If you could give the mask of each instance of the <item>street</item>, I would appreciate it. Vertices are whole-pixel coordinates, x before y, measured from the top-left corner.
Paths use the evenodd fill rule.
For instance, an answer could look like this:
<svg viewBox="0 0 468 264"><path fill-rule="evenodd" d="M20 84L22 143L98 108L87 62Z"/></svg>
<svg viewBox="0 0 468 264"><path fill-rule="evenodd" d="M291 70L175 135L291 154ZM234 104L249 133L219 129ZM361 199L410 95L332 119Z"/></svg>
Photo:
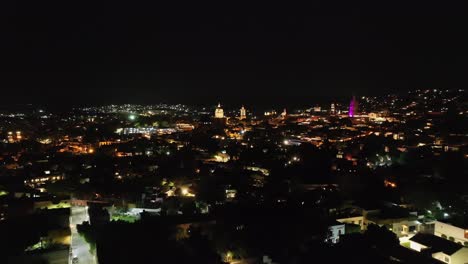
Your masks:
<svg viewBox="0 0 468 264"><path fill-rule="evenodd" d="M71 264L76 264L71 262L75 256L79 259L77 263L82 264L96 264L97 260L96 256L90 252L90 247L83 237L78 234L76 226L81 223L85 221L89 221L89 218L86 207L76 206L71 206L71 215L70 219L71 229L71 250L72 254L70 255L69 262Z"/></svg>

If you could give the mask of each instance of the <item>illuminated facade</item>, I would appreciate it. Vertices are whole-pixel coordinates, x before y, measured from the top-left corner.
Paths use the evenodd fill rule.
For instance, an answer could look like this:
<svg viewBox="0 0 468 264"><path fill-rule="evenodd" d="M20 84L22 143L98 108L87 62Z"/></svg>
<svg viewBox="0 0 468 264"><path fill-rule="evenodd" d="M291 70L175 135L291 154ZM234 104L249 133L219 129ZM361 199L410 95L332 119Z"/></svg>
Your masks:
<svg viewBox="0 0 468 264"><path fill-rule="evenodd" d="M221 107L221 106L220 102L215 110L215 118L224 118L224 111Z"/></svg>
<svg viewBox="0 0 468 264"><path fill-rule="evenodd" d="M240 110L240 118L238 119L242 120L246 119L246 110L243 105Z"/></svg>
<svg viewBox="0 0 468 264"><path fill-rule="evenodd" d="M440 221L436 221L435 224L434 231L434 235L444 238L463 245L468 245L468 227L467 229L460 227L447 223ZM462 226L465 227L467 226Z"/></svg>
<svg viewBox="0 0 468 264"><path fill-rule="evenodd" d="M287 114L287 112L285 108L281 114L281 117L284 118L286 118Z"/></svg>
<svg viewBox="0 0 468 264"><path fill-rule="evenodd" d="M336 113L335 104L333 103L331 103L330 112L331 114L335 114Z"/></svg>
<svg viewBox="0 0 468 264"><path fill-rule="evenodd" d="M7 137L8 144L9 143L13 143L21 141L23 138L21 131L16 131L15 133L10 131L9 130Z"/></svg>

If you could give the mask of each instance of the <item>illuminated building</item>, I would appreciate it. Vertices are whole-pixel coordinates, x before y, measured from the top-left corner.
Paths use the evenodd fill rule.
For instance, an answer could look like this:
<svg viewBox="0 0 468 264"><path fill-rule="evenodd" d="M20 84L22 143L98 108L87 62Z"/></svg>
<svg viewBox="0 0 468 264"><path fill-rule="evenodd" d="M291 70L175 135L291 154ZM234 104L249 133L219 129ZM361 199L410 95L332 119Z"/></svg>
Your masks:
<svg viewBox="0 0 468 264"><path fill-rule="evenodd" d="M448 223L441 221L436 221L435 224L434 231L434 235L447 239L451 240L454 242L459 243L464 245L468 245L468 225L461 225L459 226Z"/></svg>
<svg viewBox="0 0 468 264"><path fill-rule="evenodd" d="M176 126L177 130L182 131L192 131L194 128L194 126L190 124L182 123L177 123Z"/></svg>
<svg viewBox="0 0 468 264"><path fill-rule="evenodd" d="M220 162L224 163L229 161L230 160L230 156L226 153L225 152L221 152L214 155L214 161L216 162Z"/></svg>
<svg viewBox="0 0 468 264"><path fill-rule="evenodd" d="M7 139L8 137L8 142L11 143L15 142L14 141L13 136L13 132L9 131L11 132L8 132L8 136Z"/></svg>
<svg viewBox="0 0 468 264"><path fill-rule="evenodd" d="M221 106L220 102L215 110L215 118L224 118L224 111L221 107Z"/></svg>
<svg viewBox="0 0 468 264"><path fill-rule="evenodd" d="M177 129L173 128L167 128L147 127L131 127L127 128L118 128L115 132L119 134L127 135L136 134L171 134L177 132Z"/></svg>
<svg viewBox="0 0 468 264"><path fill-rule="evenodd" d="M355 117L356 113L357 115L358 108L358 104L356 100L355 96L353 96L349 106L349 110L348 115L350 117Z"/></svg>
<svg viewBox="0 0 468 264"><path fill-rule="evenodd" d="M236 198L237 192L237 190L233 189L226 189L225 191L226 195L226 199L227 201L231 201Z"/></svg>
<svg viewBox="0 0 468 264"><path fill-rule="evenodd" d="M331 114L335 114L336 113L335 104L333 103L331 103L330 112Z"/></svg>
<svg viewBox="0 0 468 264"><path fill-rule="evenodd" d="M284 118L287 116L287 112L285 108L281 114L281 117Z"/></svg>
<svg viewBox="0 0 468 264"><path fill-rule="evenodd" d="M54 182L65 179L63 175L45 175L43 176L37 177L25 180L24 183L27 185L33 186L33 187L37 185L43 184L47 182Z"/></svg>
<svg viewBox="0 0 468 264"><path fill-rule="evenodd" d="M428 255L434 259L438 260L437 263L441 263L460 264L466 263L468 256L468 248L463 246L463 244L457 243L453 241L445 240L437 236L430 234L423 233L419 233L409 238L409 248L417 252L430 251L431 254Z"/></svg>
<svg viewBox="0 0 468 264"><path fill-rule="evenodd" d="M21 131L16 131L16 138L19 142L22 138Z"/></svg>
<svg viewBox="0 0 468 264"><path fill-rule="evenodd" d="M9 131L7 135L7 139L8 143L13 143L21 141L23 138L22 133L21 131L17 131L14 133L11 131Z"/></svg>
<svg viewBox="0 0 468 264"><path fill-rule="evenodd" d="M243 105L240 110L240 118L238 119L242 120L246 119L246 110Z"/></svg>
<svg viewBox="0 0 468 264"><path fill-rule="evenodd" d="M335 221L334 222L329 224L328 230L329 235L326 240L326 242L335 244L339 242L340 236L344 235L345 233L345 224Z"/></svg>

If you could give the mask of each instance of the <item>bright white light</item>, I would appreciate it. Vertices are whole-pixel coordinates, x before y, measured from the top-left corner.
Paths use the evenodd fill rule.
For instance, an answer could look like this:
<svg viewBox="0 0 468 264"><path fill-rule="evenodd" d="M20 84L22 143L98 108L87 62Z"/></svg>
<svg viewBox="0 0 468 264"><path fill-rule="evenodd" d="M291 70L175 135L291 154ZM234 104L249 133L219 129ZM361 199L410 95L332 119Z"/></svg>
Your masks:
<svg viewBox="0 0 468 264"><path fill-rule="evenodd" d="M129 119L132 120L132 121L136 119L136 116L132 114L132 115L129 116Z"/></svg>
<svg viewBox="0 0 468 264"><path fill-rule="evenodd" d="M285 145L289 145L289 140L284 140L283 143Z"/></svg>
<svg viewBox="0 0 468 264"><path fill-rule="evenodd" d="M447 213L445 213L443 214L446 219L449 215L448 213Z"/></svg>

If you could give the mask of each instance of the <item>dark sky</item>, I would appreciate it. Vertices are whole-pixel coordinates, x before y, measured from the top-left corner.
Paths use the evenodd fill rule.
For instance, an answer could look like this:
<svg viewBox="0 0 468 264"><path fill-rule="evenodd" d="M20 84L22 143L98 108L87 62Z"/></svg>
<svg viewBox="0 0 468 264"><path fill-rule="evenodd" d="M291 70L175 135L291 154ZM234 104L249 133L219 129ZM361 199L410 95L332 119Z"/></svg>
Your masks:
<svg viewBox="0 0 468 264"><path fill-rule="evenodd" d="M13 1L0 6L0 86L1 91L0 104L37 103L54 105L83 104L180 102L185 103L252 103L312 102L323 96L328 97L381 93L421 88L464 88L467 83L467 17L463 6L449 6L448 1L439 1L437 5L424 2L400 5L392 1L372 1L379 3L361 5L345 4L329 1L312 1L307 5L293 5L284 0L281 5L255 4L243 5L235 1L223 1L219 4L202 5L199 1L166 1L173 4L139 4L134 1L34 1L23 5Z"/></svg>

